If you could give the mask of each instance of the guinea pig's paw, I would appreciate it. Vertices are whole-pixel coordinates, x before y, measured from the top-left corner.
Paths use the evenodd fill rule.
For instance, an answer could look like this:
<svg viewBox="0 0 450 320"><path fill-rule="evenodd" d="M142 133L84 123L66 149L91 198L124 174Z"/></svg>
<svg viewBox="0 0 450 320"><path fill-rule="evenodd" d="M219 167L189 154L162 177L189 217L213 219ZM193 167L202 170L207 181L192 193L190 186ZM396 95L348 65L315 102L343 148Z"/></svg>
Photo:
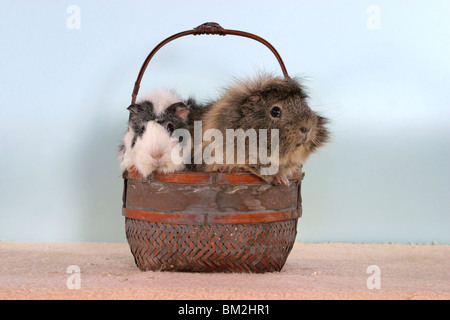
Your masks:
<svg viewBox="0 0 450 320"><path fill-rule="evenodd" d="M288 178L280 175L277 175L273 177L272 183L276 185L282 184L288 186L290 186L290 182Z"/></svg>
<svg viewBox="0 0 450 320"><path fill-rule="evenodd" d="M232 171L232 167L230 166L223 166L221 167L217 170L221 173L231 173Z"/></svg>

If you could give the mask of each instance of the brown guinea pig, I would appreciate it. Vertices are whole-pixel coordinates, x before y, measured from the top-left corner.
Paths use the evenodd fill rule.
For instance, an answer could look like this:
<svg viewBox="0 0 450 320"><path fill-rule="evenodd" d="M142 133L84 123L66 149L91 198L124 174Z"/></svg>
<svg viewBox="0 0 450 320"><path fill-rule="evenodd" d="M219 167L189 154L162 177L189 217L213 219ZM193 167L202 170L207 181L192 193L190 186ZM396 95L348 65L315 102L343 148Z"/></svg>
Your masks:
<svg viewBox="0 0 450 320"><path fill-rule="evenodd" d="M194 170L203 171L219 171L223 172L240 171L248 171L260 177L269 183L289 185L289 177L300 170L309 155L328 140L329 134L326 128L327 119L313 112L306 102L307 96L303 88L297 80L274 77L263 73L254 79L239 80L227 89L219 99L203 107L198 106L189 114L188 123L194 141L193 156ZM200 123L195 121L201 121L201 141L197 132L200 127Z"/></svg>

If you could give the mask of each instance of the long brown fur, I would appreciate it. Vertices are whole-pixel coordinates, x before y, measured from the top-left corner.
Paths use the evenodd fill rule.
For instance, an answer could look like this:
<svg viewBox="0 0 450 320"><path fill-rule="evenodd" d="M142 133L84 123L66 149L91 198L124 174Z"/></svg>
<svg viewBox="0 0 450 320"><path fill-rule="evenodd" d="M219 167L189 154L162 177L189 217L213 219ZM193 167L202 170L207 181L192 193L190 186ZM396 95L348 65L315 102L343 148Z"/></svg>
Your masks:
<svg viewBox="0 0 450 320"><path fill-rule="evenodd" d="M258 76L254 79L238 80L231 86L225 89L224 93L218 100L203 107L198 106L192 110L187 121L193 135L193 122L202 120L203 126L202 136L209 129L218 129L222 133L224 145L226 138L226 129L242 129L246 131L250 129L268 129L268 154L270 154L270 129L279 129L279 171L273 175L261 175L261 168L269 166L261 164L259 157L256 164L249 164L249 156L248 139L246 139L245 164L225 164L227 151L224 146L223 164L210 164L204 163L195 165L194 169L200 171L249 171L259 176L270 183L288 183L288 177L300 169L311 153L328 141L329 135L326 125L327 119L317 114L310 109L307 103L307 95L304 89L296 79L286 79L264 74ZM194 153L203 152L208 145L215 142L203 141L201 149L194 146ZM275 118L271 115L271 111L276 105L281 109L281 117ZM236 158L236 144L233 150L227 152L233 151Z"/></svg>

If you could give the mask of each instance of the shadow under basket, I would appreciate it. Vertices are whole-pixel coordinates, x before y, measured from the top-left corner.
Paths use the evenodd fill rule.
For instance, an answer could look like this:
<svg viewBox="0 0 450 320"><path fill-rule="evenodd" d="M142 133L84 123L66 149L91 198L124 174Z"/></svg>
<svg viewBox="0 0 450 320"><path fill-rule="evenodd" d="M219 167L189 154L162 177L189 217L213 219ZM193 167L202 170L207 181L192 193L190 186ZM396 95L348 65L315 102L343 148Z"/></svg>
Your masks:
<svg viewBox="0 0 450 320"><path fill-rule="evenodd" d="M280 185L274 186L249 173L230 173L190 172L167 174L154 174L147 180L134 171L124 173L123 214L125 216L126 236L137 266L141 271L160 270L201 272L253 272L258 273L280 271L284 265L295 241L297 230L297 220L301 215L301 178L295 177L290 180L290 186Z"/></svg>

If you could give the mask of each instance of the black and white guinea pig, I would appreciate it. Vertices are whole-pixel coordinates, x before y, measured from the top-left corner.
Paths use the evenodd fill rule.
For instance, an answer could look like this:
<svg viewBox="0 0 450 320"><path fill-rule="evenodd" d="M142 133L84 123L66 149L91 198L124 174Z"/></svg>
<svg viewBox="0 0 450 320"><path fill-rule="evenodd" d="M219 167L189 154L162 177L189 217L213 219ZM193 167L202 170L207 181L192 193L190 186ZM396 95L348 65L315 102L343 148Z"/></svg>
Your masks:
<svg viewBox="0 0 450 320"><path fill-rule="evenodd" d="M187 128L185 123L189 112L189 109L179 96L174 91L163 89L159 89L150 92L144 96L136 103L131 105L127 108L130 112L130 116L128 124L128 129L119 148L118 155L122 172L132 168L138 171L145 179L154 171L165 173L170 173L184 170L185 166L183 163L174 163L171 156L172 148L179 143L179 139L173 139L172 134L176 129L183 128Z"/></svg>

